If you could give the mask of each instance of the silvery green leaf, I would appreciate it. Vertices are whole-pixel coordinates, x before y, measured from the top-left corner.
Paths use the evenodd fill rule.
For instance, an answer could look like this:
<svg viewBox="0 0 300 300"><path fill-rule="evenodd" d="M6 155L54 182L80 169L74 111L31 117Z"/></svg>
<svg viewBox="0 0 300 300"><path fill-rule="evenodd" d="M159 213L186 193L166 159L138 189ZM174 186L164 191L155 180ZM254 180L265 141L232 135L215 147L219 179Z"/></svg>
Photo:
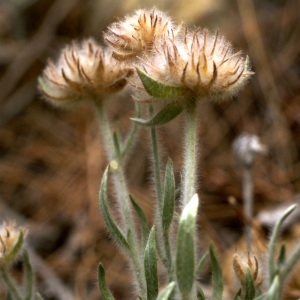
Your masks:
<svg viewBox="0 0 300 300"><path fill-rule="evenodd" d="M98 267L98 283L101 294L103 298L103 300L115 300L115 298L113 296L106 283L105 276L105 271L101 263L100 263Z"/></svg>
<svg viewBox="0 0 300 300"><path fill-rule="evenodd" d="M175 282L170 282L163 290L158 297L157 300L168 300L170 296L173 291L175 284Z"/></svg>
<svg viewBox="0 0 300 300"><path fill-rule="evenodd" d="M219 261L216 254L215 248L213 244L211 244L209 250L211 263L212 269L212 291L213 289L212 299L217 300L222 300L223 288L223 279L222 272Z"/></svg>
<svg viewBox="0 0 300 300"><path fill-rule="evenodd" d="M143 71L140 68L136 67L137 72L145 89L149 95L154 97L161 98L172 98L186 95L190 92L186 89L180 88L181 87L170 86L157 81L151 77Z"/></svg>
<svg viewBox="0 0 300 300"><path fill-rule="evenodd" d="M130 196L129 194L131 202L137 214L141 228L142 241L143 249L146 245L149 233L149 229L146 216L142 208L131 194Z"/></svg>
<svg viewBox="0 0 300 300"><path fill-rule="evenodd" d="M155 226L153 226L150 232L144 255L144 264L145 274L147 286L147 300L156 300L158 293L158 284L157 263L156 253L155 232Z"/></svg>
<svg viewBox="0 0 300 300"><path fill-rule="evenodd" d="M247 266L246 270L245 279L245 300L253 300L255 296L256 293L254 281L249 268Z"/></svg>
<svg viewBox="0 0 300 300"><path fill-rule="evenodd" d="M138 118L131 118L131 120L141 125L148 126L153 126L162 125L172 120L176 117L183 111L183 107L181 105L171 102L173 103L169 103L166 105L154 116L150 120L146 120Z"/></svg>
<svg viewBox="0 0 300 300"><path fill-rule="evenodd" d="M267 255L269 278L271 282L276 273L274 260L275 252L276 241L280 230L280 228L285 219L291 214L296 207L298 205L291 205L283 214L276 223L272 232L270 240L268 246L268 253Z"/></svg>
<svg viewBox="0 0 300 300"><path fill-rule="evenodd" d="M112 237L120 246L126 250L129 250L129 245L125 237L120 229L114 221L110 213L107 201L107 184L109 167L107 167L103 175L103 176L100 188L99 197L99 203L100 207L103 217L105 223Z"/></svg>
<svg viewBox="0 0 300 300"><path fill-rule="evenodd" d="M164 230L168 230L172 221L174 212L175 198L175 180L174 176L172 160L169 158L166 167L165 175L164 190L164 195L162 213L162 222L163 228Z"/></svg>
<svg viewBox="0 0 300 300"><path fill-rule="evenodd" d="M194 275L195 267L195 229L197 212L199 201L198 196L196 193L183 209L180 219L178 233L177 238L176 261L176 270L177 284L182 295L182 299L188 299L190 295L195 279Z"/></svg>
<svg viewBox="0 0 300 300"><path fill-rule="evenodd" d="M277 274L274 278L272 283L271 286L266 294L265 300L280 300L281 293L280 288L280 284L279 277Z"/></svg>

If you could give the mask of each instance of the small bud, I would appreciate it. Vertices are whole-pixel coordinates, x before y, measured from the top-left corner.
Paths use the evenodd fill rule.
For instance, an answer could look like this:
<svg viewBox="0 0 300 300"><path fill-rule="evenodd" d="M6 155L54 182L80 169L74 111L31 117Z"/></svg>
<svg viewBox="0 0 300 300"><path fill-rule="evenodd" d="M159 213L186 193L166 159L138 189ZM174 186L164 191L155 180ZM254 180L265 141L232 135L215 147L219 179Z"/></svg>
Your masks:
<svg viewBox="0 0 300 300"><path fill-rule="evenodd" d="M163 36L168 35L176 35L182 26L175 27L168 16L154 7L153 9L148 11L142 10L137 10L133 16L127 16L123 21L116 22L109 26L107 31L105 34L105 39L115 50L113 54L116 59L120 60L124 60L135 57L145 51L151 50L155 44L159 44Z"/></svg>
<svg viewBox="0 0 300 300"><path fill-rule="evenodd" d="M267 147L260 142L259 137L255 135L250 135L245 133L237 137L233 143L233 150L236 157L239 162L245 166L250 166L253 164L254 160L256 154L266 154L267 152Z"/></svg>
<svg viewBox="0 0 300 300"><path fill-rule="evenodd" d="M259 267L257 259L254 255L250 255L248 251L248 253L247 258L243 257L241 257L236 253L234 254L233 259L233 268L237 277L241 283L242 287L245 287L246 285L245 279L246 275L246 271L247 267L249 269L256 287L258 287L262 282L261 275L260 277L259 271Z"/></svg>
<svg viewBox="0 0 300 300"><path fill-rule="evenodd" d="M117 92L123 88L127 83L127 77L133 73L132 69L126 66L122 66L112 58L112 54L109 50L101 48L93 39L89 39L80 44L75 43L65 47L62 52L56 65L50 60L42 75L39 79L39 88L46 99L55 105L62 106L87 98L91 98L100 97L105 94L109 94Z"/></svg>
<svg viewBox="0 0 300 300"><path fill-rule="evenodd" d="M12 224L4 222L0 227L0 268L3 267L7 266L13 261L17 258L21 251L22 247L24 243L24 238L25 232L24 228L20 227L16 227L16 226L13 222Z"/></svg>
<svg viewBox="0 0 300 300"><path fill-rule="evenodd" d="M147 73L153 80L165 85L183 89L186 90L186 96L192 96L192 98L206 98L214 100L221 99L235 95L245 83L252 73L248 69L248 63L247 59L243 58L240 51L235 53L230 43L217 33L213 35L206 30L197 29L193 31L186 30L183 36L179 37L170 36L164 37L163 42L161 47L155 47L154 51L154 55L148 56L144 61L143 66Z"/></svg>

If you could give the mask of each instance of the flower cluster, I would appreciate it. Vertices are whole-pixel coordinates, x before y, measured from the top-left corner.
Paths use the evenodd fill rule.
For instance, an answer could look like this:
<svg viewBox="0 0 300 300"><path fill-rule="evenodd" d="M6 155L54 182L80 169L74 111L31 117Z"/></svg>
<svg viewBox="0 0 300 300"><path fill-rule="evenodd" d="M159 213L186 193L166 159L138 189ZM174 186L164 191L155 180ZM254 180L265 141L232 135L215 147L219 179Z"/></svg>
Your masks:
<svg viewBox="0 0 300 300"><path fill-rule="evenodd" d="M120 66L111 56L111 51L100 46L92 39L88 39L79 44L74 43L64 48L61 53L58 61L55 65L52 61L49 61L47 66L43 73L43 76L39 78L39 89L47 100L56 105L63 106L75 102L84 98L93 98L117 92L123 88L127 82L127 77L132 74L132 68L125 66Z"/></svg>
<svg viewBox="0 0 300 300"><path fill-rule="evenodd" d="M16 227L16 226L13 222L12 224L4 222L0 227L0 267L6 266L18 256L20 252L23 245L24 239L24 229L20 227Z"/></svg>
<svg viewBox="0 0 300 300"><path fill-rule="evenodd" d="M252 73L249 68L247 59L243 57L241 51L235 52L229 42L223 37L219 36L218 31L214 34L209 33L208 30L197 28L193 30L181 30L181 25L177 26L164 14L154 9L147 12L139 10L133 17L127 17L122 21L114 23L110 26L105 36L106 41L114 48L114 57L121 60L137 58L141 59L137 63L146 73L152 81L159 83L162 88L166 85L182 89L178 94L197 98L221 99L235 95L244 85ZM149 97L146 99L141 101L149 102ZM140 84L136 82L136 85L140 88Z"/></svg>
<svg viewBox="0 0 300 300"><path fill-rule="evenodd" d="M105 32L105 39L115 50L112 55L119 60L123 60L136 57L144 52L150 50L161 43L164 37L177 34L181 26L175 26L166 14L154 8L149 11L141 10L137 10L134 16L128 16L123 20L119 22L116 22L109 26L106 34Z"/></svg>

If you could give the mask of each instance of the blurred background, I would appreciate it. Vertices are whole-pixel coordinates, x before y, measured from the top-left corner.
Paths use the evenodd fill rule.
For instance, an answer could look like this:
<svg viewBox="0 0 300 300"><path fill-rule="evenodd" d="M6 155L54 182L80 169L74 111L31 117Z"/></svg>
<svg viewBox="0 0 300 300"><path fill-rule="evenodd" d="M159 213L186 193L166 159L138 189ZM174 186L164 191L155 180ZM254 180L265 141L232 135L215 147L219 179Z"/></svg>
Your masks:
<svg viewBox="0 0 300 300"><path fill-rule="evenodd" d="M74 40L92 36L102 43L102 33L110 23L139 8L151 8L155 6L169 14L177 23L183 20L186 25L206 27L212 31L218 29L236 48L249 56L255 74L243 91L232 101L220 104L201 102L201 118L200 122L201 154L199 162L201 210L199 214L200 236L204 247L213 240L220 250L228 248L241 236L243 223L237 212L227 201L230 196L235 197L239 206L242 202L242 172L234 159L231 148L232 141L243 132L257 135L269 149L268 156L258 156L254 168L255 200L254 212L269 211L280 205L290 203L299 193L300 185L300 0L159 0L55 0L0 0L0 220L16 219L17 223L26 225L29 229L28 244L32 250L32 260L37 273L37 290L47 299L101 299L96 280L97 264L101 261L106 269L108 282L117 299L132 299L132 290L125 260L113 245L104 226L97 203L99 183L107 162L103 153L96 120L90 107L69 111L55 109L44 103L37 91L37 78L41 73L49 57L55 59L64 45ZM142 129L128 165L128 182L132 193L151 217L153 203L147 134ZM163 152L174 160L176 179L180 182L181 142L178 132L183 126L183 121L180 117L160 129ZM126 130L130 126L129 117L134 115L132 99L129 94L116 101L112 100L107 107L111 120ZM299 286L294 288L298 296L285 299L297 299L299 295ZM4 298L4 290L0 287L0 299ZM22 265L15 265L16 272L21 269Z"/></svg>

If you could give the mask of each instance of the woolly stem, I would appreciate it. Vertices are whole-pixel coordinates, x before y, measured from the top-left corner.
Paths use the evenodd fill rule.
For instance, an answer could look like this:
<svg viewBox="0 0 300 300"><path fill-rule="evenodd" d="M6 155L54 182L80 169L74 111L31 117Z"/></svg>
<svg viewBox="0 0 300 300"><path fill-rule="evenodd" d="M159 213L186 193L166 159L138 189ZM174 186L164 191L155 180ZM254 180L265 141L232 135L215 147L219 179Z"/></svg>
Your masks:
<svg viewBox="0 0 300 300"><path fill-rule="evenodd" d="M252 165L250 166L245 166L243 172L243 197L244 203L243 207L244 211L244 214L246 218L245 223L245 233L247 246L247 250L251 252L252 245L252 241L251 224L250 222L252 218L253 212L253 186L252 169Z"/></svg>
<svg viewBox="0 0 300 300"><path fill-rule="evenodd" d="M182 189L182 203L183 207L188 203L196 192L197 174L197 161L198 147L197 130L196 107L196 103L193 103L186 111L185 122L186 120L186 126L184 156L183 176Z"/></svg>
<svg viewBox="0 0 300 300"><path fill-rule="evenodd" d="M157 139L156 130L155 126L152 126L150 130L151 134L152 150L153 155L154 173L155 178L156 192L158 203L158 209L156 221L157 233L158 236L160 234L163 240L163 245L162 253L159 253L164 257L161 257L164 264L168 271L170 278L172 278L171 274L172 270L172 263L171 250L169 238L169 230L163 230L162 221L163 196L163 192L161 178L160 159L159 155ZM152 116L153 114L153 108L151 104L149 107L149 115Z"/></svg>
<svg viewBox="0 0 300 300"><path fill-rule="evenodd" d="M137 232L133 220L134 220L129 200L129 193L127 188L124 170L124 157L119 157L113 141L113 135L101 100L99 101L95 101L101 133L103 140L103 144L111 167L118 206L121 228L124 234L127 238L130 245L130 254L137 282L138 282L140 294L144 297L146 294L146 284L143 265L142 258L139 254L139 243L137 237Z"/></svg>

